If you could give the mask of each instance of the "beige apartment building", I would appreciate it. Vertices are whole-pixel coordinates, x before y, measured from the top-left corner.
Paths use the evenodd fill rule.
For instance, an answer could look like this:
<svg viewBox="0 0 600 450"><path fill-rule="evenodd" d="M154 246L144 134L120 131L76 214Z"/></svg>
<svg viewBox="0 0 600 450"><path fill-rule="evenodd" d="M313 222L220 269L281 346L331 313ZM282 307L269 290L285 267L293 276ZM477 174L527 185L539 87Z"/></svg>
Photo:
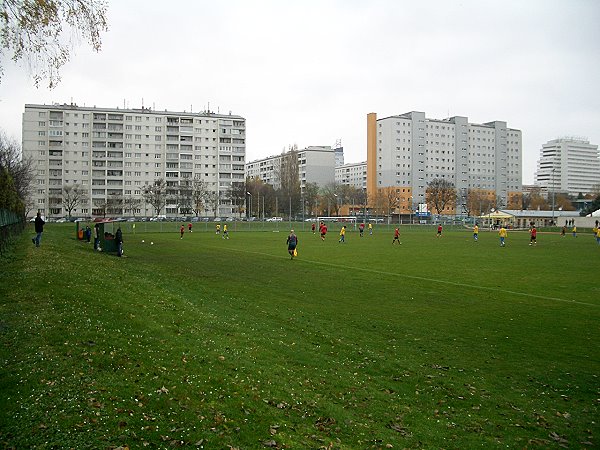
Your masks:
<svg viewBox="0 0 600 450"><path fill-rule="evenodd" d="M71 214L80 217L92 217L106 214L104 206L110 198L133 198L138 200L134 210L121 209L120 215L153 216L156 212L143 198L144 187L162 178L172 190L191 180L202 180L214 201L207 202L202 215L227 217L236 214L235 207L227 197L233 183L244 181L246 125L244 117L206 112L201 113L161 111L147 108L131 109L83 107L72 104L39 105L27 104L24 111L22 144L24 156L32 159L35 165L35 181L32 212L39 211L48 218L65 217L66 212L61 199L63 187L78 185L84 190L85 198ZM161 214L179 217L183 212L175 199L169 198Z"/></svg>

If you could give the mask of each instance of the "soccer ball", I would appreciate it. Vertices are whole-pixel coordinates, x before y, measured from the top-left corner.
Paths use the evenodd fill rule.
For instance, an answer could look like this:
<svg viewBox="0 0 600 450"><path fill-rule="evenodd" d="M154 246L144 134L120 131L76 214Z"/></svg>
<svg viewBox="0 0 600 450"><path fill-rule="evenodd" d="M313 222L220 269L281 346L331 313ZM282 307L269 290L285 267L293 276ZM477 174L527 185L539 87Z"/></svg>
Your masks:
<svg viewBox="0 0 600 450"><path fill-rule="evenodd" d="M98 252L101 252L103 250L99 247L97 248Z"/></svg>
<svg viewBox="0 0 600 450"><path fill-rule="evenodd" d="M146 241L144 240L140 241L143 243Z"/></svg>
<svg viewBox="0 0 600 450"><path fill-rule="evenodd" d="M153 245L153 242L151 242L151 245Z"/></svg>

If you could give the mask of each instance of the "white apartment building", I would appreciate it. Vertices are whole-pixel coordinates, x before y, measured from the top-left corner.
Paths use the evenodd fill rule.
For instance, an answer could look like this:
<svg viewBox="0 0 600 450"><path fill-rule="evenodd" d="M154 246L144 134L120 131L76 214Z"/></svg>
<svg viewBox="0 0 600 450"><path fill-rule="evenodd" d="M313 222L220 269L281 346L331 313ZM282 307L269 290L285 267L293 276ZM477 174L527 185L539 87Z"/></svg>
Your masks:
<svg viewBox="0 0 600 450"><path fill-rule="evenodd" d="M299 176L301 187L303 190L307 183L315 183L321 186L334 182L335 178L335 153L331 146L310 146L303 149L298 149L299 171ZM266 183L272 185L275 189L279 189L281 185L279 178L281 163L283 155L276 155L246 163L246 176L249 178L259 178Z"/></svg>
<svg viewBox="0 0 600 450"><path fill-rule="evenodd" d="M576 197L579 193L586 194L592 192L594 185L600 184L600 158L597 145L590 144L586 138L564 137L549 141L542 146L535 176L535 184L545 189L549 192L556 192L567 193Z"/></svg>
<svg viewBox="0 0 600 450"><path fill-rule="evenodd" d="M67 214L60 201L63 186L78 185L84 189L87 199L73 211L73 215L87 217L104 214L100 206L112 197L137 198L142 204L134 211L122 211L123 215L151 216L155 214L151 206L143 200L143 187L163 178L171 189L191 180L203 180L215 200L206 204L205 215L231 216L235 213L227 194L233 182L244 182L246 120L240 116L203 113L157 111L150 109L131 109L82 107L72 104L36 105L27 103L23 116L23 154L34 161L36 172L34 195L34 209L49 217L61 217ZM183 214L178 205L169 200L162 214L177 216Z"/></svg>
<svg viewBox="0 0 600 450"><path fill-rule="evenodd" d="M443 178L453 183L460 198L455 213L461 213L460 203L464 203L468 189L478 189L500 197L506 205L509 197L521 193L522 138L520 130L508 128L506 122L498 121L481 124L469 123L467 117L457 116L442 120L426 118L425 112L413 112L377 119L375 112L367 115L367 166L369 195L379 188L389 187L402 188L405 197L410 199L410 204L424 204L427 184L437 178Z"/></svg>
<svg viewBox="0 0 600 450"><path fill-rule="evenodd" d="M335 168L335 180L336 184L347 185L366 190L367 188L367 161L362 162L345 164Z"/></svg>

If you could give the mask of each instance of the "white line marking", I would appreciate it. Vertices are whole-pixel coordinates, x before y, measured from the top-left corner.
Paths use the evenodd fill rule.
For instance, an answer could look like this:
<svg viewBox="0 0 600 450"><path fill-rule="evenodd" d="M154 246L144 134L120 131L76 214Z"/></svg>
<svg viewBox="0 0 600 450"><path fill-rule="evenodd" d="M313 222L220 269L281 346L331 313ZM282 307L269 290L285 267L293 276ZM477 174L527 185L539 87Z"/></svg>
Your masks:
<svg viewBox="0 0 600 450"><path fill-rule="evenodd" d="M483 286L469 284L418 276L399 273L382 271L366 268L349 266L337 264L318 261L310 261L301 259L297 259L298 262L303 262L320 265L345 269L356 270L376 274L394 276L404 278L455 286L488 291L517 295L532 298L582 305L597 307L600 305L572 300L565 299L554 297L550 297L498 288ZM266 253L250 251L233 248L225 248L226 250L259 255L282 259L290 259L284 256ZM223 251L224 247L211 247Z"/></svg>

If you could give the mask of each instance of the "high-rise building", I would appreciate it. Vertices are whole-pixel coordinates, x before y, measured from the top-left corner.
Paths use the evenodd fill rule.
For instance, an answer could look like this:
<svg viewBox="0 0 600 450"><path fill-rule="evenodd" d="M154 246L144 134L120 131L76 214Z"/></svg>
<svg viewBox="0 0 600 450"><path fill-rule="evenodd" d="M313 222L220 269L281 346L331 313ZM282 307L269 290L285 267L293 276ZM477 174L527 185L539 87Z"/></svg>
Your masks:
<svg viewBox="0 0 600 450"><path fill-rule="evenodd" d="M405 211L413 205L425 203L428 183L437 178L445 179L453 184L457 191L458 199L456 210L444 211L448 213L461 213L461 206L466 204L468 190L477 190L499 199L505 205L509 203L511 196L520 196L522 180L521 170L522 152L522 139L520 130L508 128L506 122L498 121L481 124L469 123L467 117L457 116L442 120L426 118L425 112L413 112L377 119L376 112L367 115L367 188L370 196L381 188L395 188L401 197L400 212Z"/></svg>
<svg viewBox="0 0 600 450"><path fill-rule="evenodd" d="M244 117L206 112L201 113L157 111L150 109L131 109L82 107L72 104L39 105L27 104L23 115L23 153L35 163L34 210L38 210L48 217L61 217L67 214L62 199L62 188L77 185L83 190L85 200L72 211L72 215L88 217L106 215L107 204L113 201L112 211L107 215L124 215L151 216L157 213L144 199L144 188L163 178L171 195L167 195L165 208L159 213L174 216L189 214L189 206L183 206L180 188L196 180L203 182L211 200L205 202L204 215L230 216L235 214L235 208L228 195L233 183L244 183L245 145L246 126Z"/></svg>
<svg viewBox="0 0 600 450"><path fill-rule="evenodd" d="M335 180L336 184L352 186L366 191L367 185L367 163L366 162L349 163L335 168Z"/></svg>
<svg viewBox="0 0 600 450"><path fill-rule="evenodd" d="M302 189L309 183L315 183L321 186L334 182L335 178L335 151L329 146L310 146L303 149L297 150L298 154L298 167L300 184ZM279 177L282 160L287 153L271 156L246 163L246 176L249 178L259 178L266 183L272 185L275 189L279 189L281 185Z"/></svg>
<svg viewBox="0 0 600 450"><path fill-rule="evenodd" d="M567 193L576 197L579 193L586 194L592 192L594 186L600 184L600 159L597 145L590 144L588 139L583 138L565 137L549 141L543 144L535 175L535 184L552 192Z"/></svg>

